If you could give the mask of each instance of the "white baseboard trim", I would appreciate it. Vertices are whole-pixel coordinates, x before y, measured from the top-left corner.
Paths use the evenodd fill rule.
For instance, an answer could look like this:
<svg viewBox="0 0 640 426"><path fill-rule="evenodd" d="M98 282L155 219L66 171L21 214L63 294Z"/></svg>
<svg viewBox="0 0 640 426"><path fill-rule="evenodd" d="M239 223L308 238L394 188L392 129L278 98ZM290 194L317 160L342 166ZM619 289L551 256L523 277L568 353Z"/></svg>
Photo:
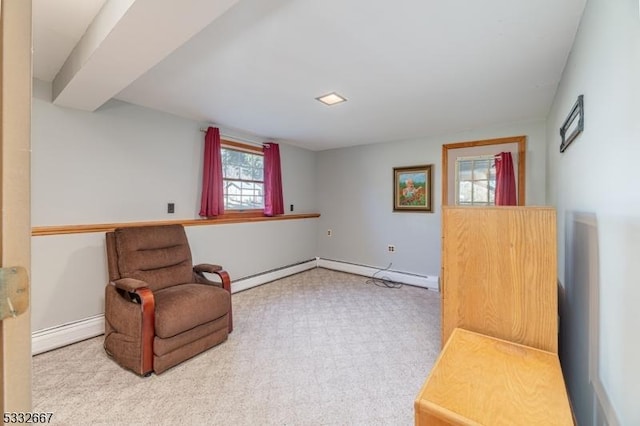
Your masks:
<svg viewBox="0 0 640 426"><path fill-rule="evenodd" d="M438 276L426 276L391 270L386 270L376 276L381 277L385 277L392 281L414 286L426 288L432 290L439 291L439 280ZM380 270L379 268L332 260L320 258L317 261L317 266L320 267L370 277Z"/></svg>
<svg viewBox="0 0 640 426"><path fill-rule="evenodd" d="M104 334L104 315L100 314L78 321L37 331L32 333L32 354L35 355L65 346L74 343ZM367 266L319 258L245 278L232 282L232 294L317 267L346 272L370 277L380 269ZM390 280L438 291L438 276L424 276L396 271L386 270L383 275Z"/></svg>
<svg viewBox="0 0 640 426"><path fill-rule="evenodd" d="M62 347L67 345L91 338L104 334L104 315L100 314L78 321L37 331L32 333L32 355L38 354ZM232 293L238 292L316 267L316 259L263 273L232 282L231 287Z"/></svg>
<svg viewBox="0 0 640 426"><path fill-rule="evenodd" d="M62 347L74 343L104 334L104 315L101 314L78 321L37 331L32 334L32 355L38 354Z"/></svg>
<svg viewBox="0 0 640 426"><path fill-rule="evenodd" d="M253 276L245 278L232 282L231 287L232 293L234 293L264 284L279 279L305 271L311 269L315 268L317 264L316 260L310 260L305 262L270 271Z"/></svg>

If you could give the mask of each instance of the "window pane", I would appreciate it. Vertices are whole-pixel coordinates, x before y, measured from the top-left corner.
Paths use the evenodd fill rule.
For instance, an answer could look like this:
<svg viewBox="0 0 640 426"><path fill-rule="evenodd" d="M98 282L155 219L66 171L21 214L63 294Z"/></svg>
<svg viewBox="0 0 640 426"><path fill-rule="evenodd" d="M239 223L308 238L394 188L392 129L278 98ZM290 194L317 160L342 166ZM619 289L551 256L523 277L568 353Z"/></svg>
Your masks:
<svg viewBox="0 0 640 426"><path fill-rule="evenodd" d="M240 207L241 201L241 196L239 195L229 195L228 198L228 203L229 207L234 208L238 208L239 205Z"/></svg>
<svg viewBox="0 0 640 426"><path fill-rule="evenodd" d="M250 167L241 167L240 170L240 179L247 180L252 180L253 175L252 168Z"/></svg>
<svg viewBox="0 0 640 426"><path fill-rule="evenodd" d="M263 155L226 148L222 148L222 156L224 181L223 190L225 202L225 209L233 210L256 209L263 208L264 204L263 193L264 193L263 174Z"/></svg>
<svg viewBox="0 0 640 426"><path fill-rule="evenodd" d="M473 178L474 180L483 179L488 179L488 172L490 165L490 160L474 160Z"/></svg>
<svg viewBox="0 0 640 426"><path fill-rule="evenodd" d="M240 168L237 166L233 164L227 164L223 166L223 176L224 178L235 179L239 179L240 177Z"/></svg>
<svg viewBox="0 0 640 426"><path fill-rule="evenodd" d="M264 207L264 201L263 197L264 187L263 183L248 182L236 180L232 181L225 181L224 187L225 201L225 209L259 209Z"/></svg>
<svg viewBox="0 0 640 426"><path fill-rule="evenodd" d="M489 204L494 205L495 205L495 196L496 184L495 175L489 182Z"/></svg>
<svg viewBox="0 0 640 426"><path fill-rule="evenodd" d="M494 204L495 192L495 159L490 156L480 156L476 157L470 157L456 160L457 171L456 182L457 187L456 200L456 204L461 205L490 205Z"/></svg>
<svg viewBox="0 0 640 426"><path fill-rule="evenodd" d="M251 179L257 181L263 181L264 179L264 172L262 166L260 166L252 169L252 174Z"/></svg>
<svg viewBox="0 0 640 426"><path fill-rule="evenodd" d="M224 193L230 194L234 194L240 195L241 193L241 189L238 181L226 181L224 191Z"/></svg>
<svg viewBox="0 0 640 426"><path fill-rule="evenodd" d="M473 184L473 199L474 203L478 202L483 203L488 203L488 181L474 181Z"/></svg>
<svg viewBox="0 0 640 426"><path fill-rule="evenodd" d="M458 164L458 176L459 180L471 180L472 178L472 172L471 174L473 161L469 161L459 161Z"/></svg>
<svg viewBox="0 0 640 426"><path fill-rule="evenodd" d="M257 204L254 198L249 196L246 196L242 197L242 204L244 208L249 208L251 209L256 208L260 208L261 206Z"/></svg>
<svg viewBox="0 0 640 426"><path fill-rule="evenodd" d="M245 156L246 160L245 164L246 166L251 168L256 167L257 158L259 157L259 156L252 154L246 154Z"/></svg>
<svg viewBox="0 0 640 426"><path fill-rule="evenodd" d="M471 203L472 201L472 195L471 191L472 187L472 181L459 181L458 198L458 204Z"/></svg>
<svg viewBox="0 0 640 426"><path fill-rule="evenodd" d="M239 156L240 156L240 152L234 150L222 148L221 151L223 164L238 164Z"/></svg>

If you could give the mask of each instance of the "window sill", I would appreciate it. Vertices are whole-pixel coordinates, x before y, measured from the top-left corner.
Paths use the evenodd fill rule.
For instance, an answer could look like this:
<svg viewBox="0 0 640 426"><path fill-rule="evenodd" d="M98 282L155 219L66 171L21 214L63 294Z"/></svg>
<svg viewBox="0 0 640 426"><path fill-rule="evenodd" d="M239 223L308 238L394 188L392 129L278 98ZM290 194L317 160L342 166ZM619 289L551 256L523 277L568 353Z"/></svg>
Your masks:
<svg viewBox="0 0 640 426"><path fill-rule="evenodd" d="M211 219L212 220L218 220L236 218L247 218L260 217L264 217L264 210L260 209L251 209L249 210L228 210L223 214L217 217L207 218L207 220Z"/></svg>
<svg viewBox="0 0 640 426"><path fill-rule="evenodd" d="M320 217L320 213L296 214L287 214L270 217L265 216L260 212L259 214L243 212L233 212L216 218L204 219L189 219L165 221L129 222L101 224L72 225L52 226L41 226L32 228L32 236L40 236L70 234L85 233L107 232L112 231L116 228L121 227L152 226L157 225L182 224L184 226L201 226L242 223L304 219L316 218Z"/></svg>

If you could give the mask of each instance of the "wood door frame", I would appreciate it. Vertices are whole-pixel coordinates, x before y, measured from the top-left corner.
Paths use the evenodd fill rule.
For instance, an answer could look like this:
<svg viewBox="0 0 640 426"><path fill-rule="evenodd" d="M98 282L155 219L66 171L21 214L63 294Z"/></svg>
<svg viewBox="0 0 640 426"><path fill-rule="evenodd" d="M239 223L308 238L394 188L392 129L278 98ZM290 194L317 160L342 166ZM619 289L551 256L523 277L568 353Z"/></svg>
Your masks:
<svg viewBox="0 0 640 426"><path fill-rule="evenodd" d="M30 220L30 152L32 69L31 64L32 32L32 0L0 0L0 207L3 213L0 223L0 267L20 266L30 271L31 224ZM32 407L31 392L31 314L29 310L16 317L0 320L0 408L3 412L30 412Z"/></svg>
<svg viewBox="0 0 640 426"><path fill-rule="evenodd" d="M461 142L448 144L443 144L442 149L442 206L449 205L448 200L448 162L449 150L474 147L518 143L518 158L517 162L518 172L517 192L518 205L525 206L526 162L526 136L517 136L493 139L474 141Z"/></svg>

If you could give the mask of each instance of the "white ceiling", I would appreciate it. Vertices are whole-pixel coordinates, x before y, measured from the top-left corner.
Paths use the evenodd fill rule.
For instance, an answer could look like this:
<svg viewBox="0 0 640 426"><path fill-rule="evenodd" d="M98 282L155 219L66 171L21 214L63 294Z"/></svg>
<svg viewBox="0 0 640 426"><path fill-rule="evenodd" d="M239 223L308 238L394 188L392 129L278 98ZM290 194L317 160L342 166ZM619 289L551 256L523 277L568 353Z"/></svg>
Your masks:
<svg viewBox="0 0 640 426"><path fill-rule="evenodd" d="M285 141L316 150L437 135L521 120L546 118L586 0L405 0L396 2L377 0L180 0L109 0L91 26L87 26L105 0L34 0L34 77L54 82L54 103L92 110L112 96L125 101L274 140ZM126 4L108 31L96 24L115 3ZM349 100L329 108L313 99L334 90ZM80 46L69 56L74 43Z"/></svg>
<svg viewBox="0 0 640 426"><path fill-rule="evenodd" d="M46 81L52 81L78 41L85 31L106 0L32 0L33 43L34 47L33 67L34 77Z"/></svg>

